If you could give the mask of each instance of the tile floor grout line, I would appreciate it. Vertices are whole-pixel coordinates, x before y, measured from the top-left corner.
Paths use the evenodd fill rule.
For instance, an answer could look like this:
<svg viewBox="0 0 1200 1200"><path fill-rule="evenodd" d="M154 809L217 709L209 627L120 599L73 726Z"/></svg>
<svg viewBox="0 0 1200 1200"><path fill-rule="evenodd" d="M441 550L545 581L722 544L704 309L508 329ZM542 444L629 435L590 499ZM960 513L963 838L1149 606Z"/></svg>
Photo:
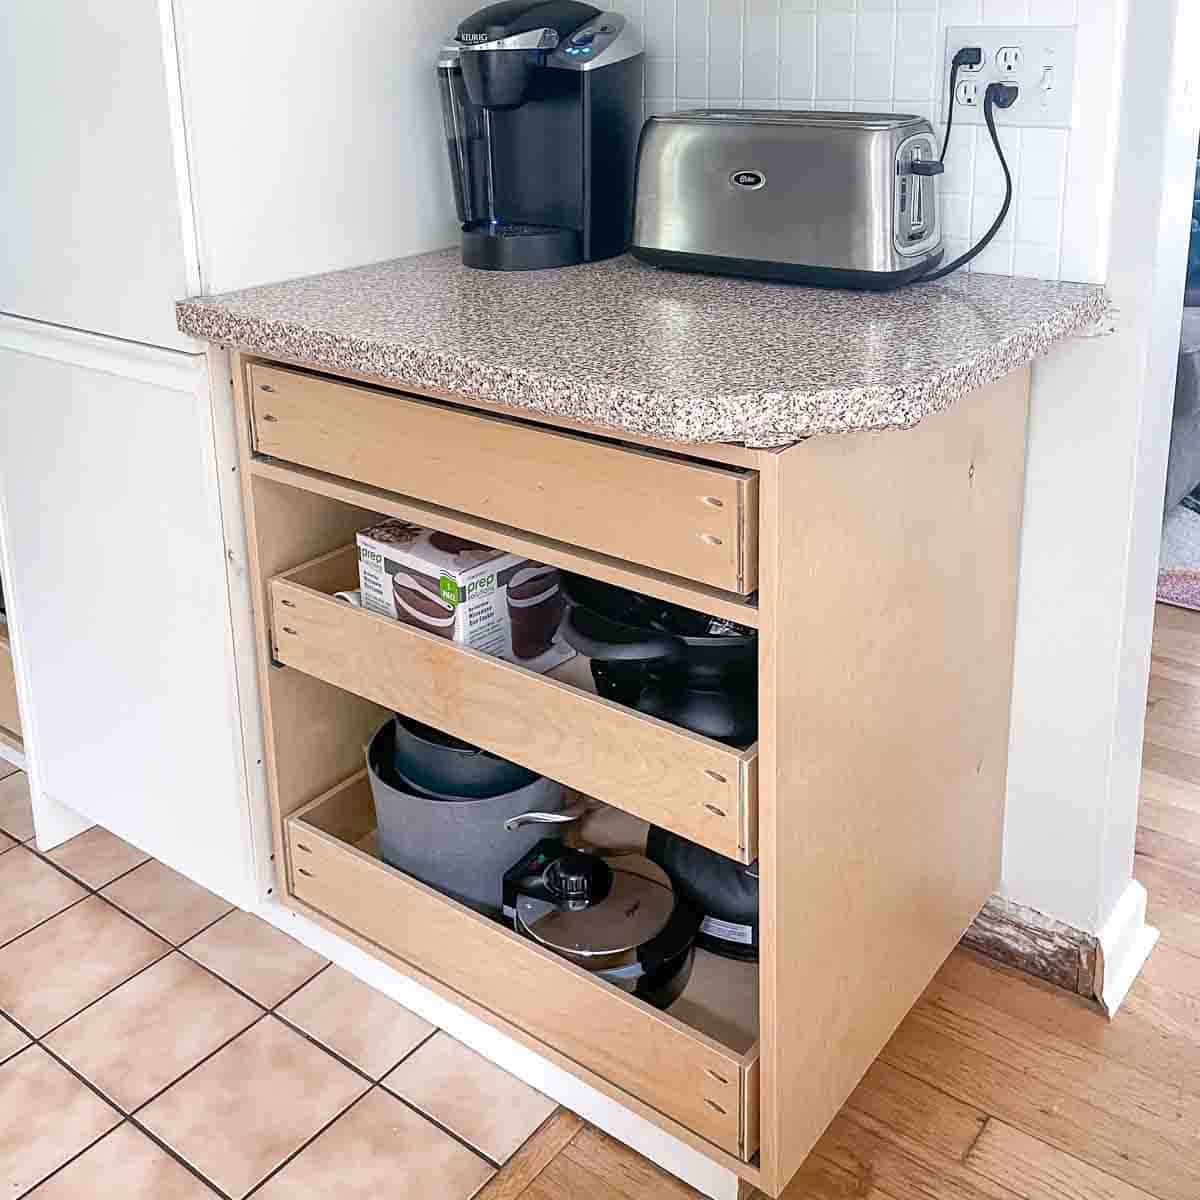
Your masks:
<svg viewBox="0 0 1200 1200"><path fill-rule="evenodd" d="M180 1165L223 1200L234 1200L231 1196L189 1162L170 1145L131 1114L128 1118L129 1123Z"/></svg>
<svg viewBox="0 0 1200 1200"><path fill-rule="evenodd" d="M132 867L120 873L94 889L97 894L101 894L106 889L119 881L128 877L138 870L156 860L150 857Z"/></svg>
<svg viewBox="0 0 1200 1200"><path fill-rule="evenodd" d="M90 893L72 901L63 908L36 923L25 930L0 944L0 951L4 950L28 934L33 932L78 905L93 897Z"/></svg>
<svg viewBox="0 0 1200 1200"><path fill-rule="evenodd" d="M181 949L183 945L206 932L226 917L237 911L245 911L240 909L235 905L231 905L229 909L190 934L181 942L171 944L177 949ZM115 904L116 902L107 897L104 898ZM221 898L223 903L229 903L222 898ZM123 912L127 910L121 909Z"/></svg>
<svg viewBox="0 0 1200 1200"><path fill-rule="evenodd" d="M271 1014L266 1011L260 1011L248 1024L198 1060L158 1090L129 1110L129 1117L135 1117L173 1088L209 1061L243 1035L247 1033Z"/></svg>
<svg viewBox="0 0 1200 1200"><path fill-rule="evenodd" d="M345 1116L374 1090L376 1085L367 1088L308 1138L296 1149L251 1188L242 1199L249 1200L269 1182L307 1149L324 1133Z"/></svg>
<svg viewBox="0 0 1200 1200"><path fill-rule="evenodd" d="M120 1130L129 1120L123 1116L117 1124L88 1143L47 1174L39 1179L28 1188L15 1196L12 1200L23 1200L38 1188L47 1183L96 1146L106 1138Z"/></svg>
<svg viewBox="0 0 1200 1200"><path fill-rule="evenodd" d="M175 951L168 943L164 943L169 947L166 952L160 955L85 1004L44 1032L39 1039L47 1038L67 1024L113 994L128 983L145 973L169 957Z"/></svg>
<svg viewBox="0 0 1200 1200"><path fill-rule="evenodd" d="M502 1170L502 1165L479 1148L472 1145L461 1136L402 1095L388 1087L381 1081L376 1085L424 1120L438 1129L497 1171Z"/></svg>

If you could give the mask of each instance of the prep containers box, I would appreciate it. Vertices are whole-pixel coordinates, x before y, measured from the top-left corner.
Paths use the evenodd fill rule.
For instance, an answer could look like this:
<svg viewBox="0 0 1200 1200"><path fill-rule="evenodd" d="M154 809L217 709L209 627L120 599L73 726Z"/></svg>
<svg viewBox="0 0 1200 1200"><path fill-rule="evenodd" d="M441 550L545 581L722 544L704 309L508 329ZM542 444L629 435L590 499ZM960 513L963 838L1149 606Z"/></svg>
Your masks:
<svg viewBox="0 0 1200 1200"><path fill-rule="evenodd" d="M557 569L508 553L396 519L386 519L357 534L360 583L363 607L476 650L543 673L572 657L575 652L563 640L560 630L565 607Z"/></svg>

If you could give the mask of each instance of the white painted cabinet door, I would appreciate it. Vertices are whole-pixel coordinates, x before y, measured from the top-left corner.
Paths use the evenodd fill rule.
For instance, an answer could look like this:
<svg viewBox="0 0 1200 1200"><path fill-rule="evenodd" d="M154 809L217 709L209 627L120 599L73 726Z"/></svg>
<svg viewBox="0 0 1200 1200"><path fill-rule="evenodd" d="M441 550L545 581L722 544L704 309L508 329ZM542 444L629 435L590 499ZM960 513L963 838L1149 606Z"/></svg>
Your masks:
<svg viewBox="0 0 1200 1200"><path fill-rule="evenodd" d="M4 0L0 9L0 312L161 346L195 349L174 327L172 302L200 289L170 6L157 0L112 0L82 4L79 0Z"/></svg>
<svg viewBox="0 0 1200 1200"><path fill-rule="evenodd" d="M68 806L235 902L250 901L251 847L220 507L214 463L213 424L204 357L148 350L5 320L0 323L0 475L10 571L4 587L14 594L29 700L27 749L35 762L34 783L49 800Z"/></svg>

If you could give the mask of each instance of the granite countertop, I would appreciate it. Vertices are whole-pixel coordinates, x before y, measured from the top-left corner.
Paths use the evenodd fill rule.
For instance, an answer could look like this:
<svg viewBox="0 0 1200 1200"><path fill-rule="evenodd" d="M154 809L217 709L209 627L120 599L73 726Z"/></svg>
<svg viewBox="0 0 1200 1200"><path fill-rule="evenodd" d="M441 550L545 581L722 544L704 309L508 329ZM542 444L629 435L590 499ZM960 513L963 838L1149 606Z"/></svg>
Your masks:
<svg viewBox="0 0 1200 1200"><path fill-rule="evenodd" d="M311 364L319 370L356 372L419 390L425 387L621 431L681 442L742 442L753 447L779 446L818 434L911 427L970 391L1030 362L1060 340L1085 331L1106 314L1108 302L1102 287L973 274L887 293L852 292L659 271L628 257L555 271L499 274L468 270L452 249L178 304L179 330L204 340Z"/></svg>

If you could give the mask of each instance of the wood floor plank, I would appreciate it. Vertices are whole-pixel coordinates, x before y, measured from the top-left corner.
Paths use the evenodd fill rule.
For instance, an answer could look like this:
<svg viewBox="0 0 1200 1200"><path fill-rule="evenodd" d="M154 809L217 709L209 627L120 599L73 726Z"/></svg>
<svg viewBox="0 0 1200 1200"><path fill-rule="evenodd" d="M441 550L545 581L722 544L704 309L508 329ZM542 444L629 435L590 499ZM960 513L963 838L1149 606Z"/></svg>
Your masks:
<svg viewBox="0 0 1200 1200"><path fill-rule="evenodd" d="M922 1143L948 1159L961 1160L980 1134L988 1118L985 1113L882 1061L876 1061L847 1102L846 1109L873 1119L898 1134Z"/></svg>
<svg viewBox="0 0 1200 1200"><path fill-rule="evenodd" d="M1136 852L1148 859L1174 867L1200 877L1200 846L1192 842L1152 828L1139 825L1136 837Z"/></svg>
<svg viewBox="0 0 1200 1200"><path fill-rule="evenodd" d="M1200 1079L1189 1092L1166 1083L1130 1064L1114 1059L1011 1015L983 1001L935 982L920 1000L915 1012L927 1017L948 1038L1019 1069L1051 1087L1084 1100L1157 1135L1200 1159Z"/></svg>
<svg viewBox="0 0 1200 1200"><path fill-rule="evenodd" d="M1143 793L1139 810L1139 832L1151 832L1175 838L1190 846L1195 854L1200 858L1200 799L1194 808L1155 800Z"/></svg>
<svg viewBox="0 0 1200 1200"><path fill-rule="evenodd" d="M1163 721L1148 719L1146 725L1146 742L1159 748L1173 750L1196 757L1200 756L1200 728L1189 724L1174 724Z"/></svg>
<svg viewBox="0 0 1200 1200"><path fill-rule="evenodd" d="M958 1098L1006 1121L1014 1126L1164 1200L1195 1200L1200 1194L1200 1163L1171 1141L1043 1080L1012 1064L961 1044L923 1013L914 1013L904 1021L883 1052L884 1061L929 1081Z"/></svg>
<svg viewBox="0 0 1200 1200"><path fill-rule="evenodd" d="M1200 786L1179 780L1172 776L1147 768L1142 770L1140 791L1143 800L1171 805L1190 811L1200 812Z"/></svg>
<svg viewBox="0 0 1200 1200"><path fill-rule="evenodd" d="M1200 759L1195 755L1147 742L1143 751L1143 769L1149 769L1172 778L1181 783L1193 786L1200 786Z"/></svg>
<svg viewBox="0 0 1200 1200"><path fill-rule="evenodd" d="M1164 702L1186 713L1193 710L1200 714L1200 671L1175 664L1166 659L1152 657L1150 678L1148 690L1148 711L1159 716L1159 703Z"/></svg>
<svg viewBox="0 0 1200 1200"><path fill-rule="evenodd" d="M818 1143L816 1152L853 1176L862 1192L874 1185L897 1200L913 1200L931 1198L938 1200L1020 1200L1020 1194L973 1171L957 1160L941 1156L927 1146L903 1137L886 1125L855 1113L843 1113L837 1117Z"/></svg>
<svg viewBox="0 0 1200 1200"><path fill-rule="evenodd" d="M1200 877L1160 861L1138 854L1135 858L1134 876L1145 886L1149 897L1148 920L1159 929L1165 942L1196 956L1200 956Z"/></svg>
<svg viewBox="0 0 1200 1200"><path fill-rule="evenodd" d="M1024 1021L1119 1061L1131 1064L1178 1089L1193 1087L1200 1078L1200 1036L1192 1036L1187 1027L1190 1001L1156 980L1161 966L1182 957L1200 966L1200 961L1159 943L1116 1020L1111 1022L1101 1013L1081 1000L1009 970L998 970L974 952L959 950L950 956L936 980L978 998ZM1167 965L1161 971L1172 980L1180 968L1169 974Z"/></svg>
<svg viewBox="0 0 1200 1200"><path fill-rule="evenodd" d="M992 1119L967 1157L966 1165L978 1173L1011 1189L1026 1200L1156 1200L1150 1194L1105 1173L1000 1121Z"/></svg>
<svg viewBox="0 0 1200 1200"><path fill-rule="evenodd" d="M820 1154L814 1153L807 1158L782 1194L780 1200L909 1200L908 1196L887 1193L872 1182L863 1183L858 1176L843 1169ZM755 1191L752 1200L764 1200L762 1193ZM653 1200L652 1194L643 1200Z"/></svg>
<svg viewBox="0 0 1200 1200"><path fill-rule="evenodd" d="M702 1200L699 1193L594 1127L586 1125L564 1150L563 1155L569 1162L600 1177L626 1200L643 1200L648 1197L660 1197L664 1200Z"/></svg>
<svg viewBox="0 0 1200 1200"><path fill-rule="evenodd" d="M503 1167L475 1196L475 1200L517 1200L532 1182L584 1127L582 1119L565 1109L559 1107Z"/></svg>

